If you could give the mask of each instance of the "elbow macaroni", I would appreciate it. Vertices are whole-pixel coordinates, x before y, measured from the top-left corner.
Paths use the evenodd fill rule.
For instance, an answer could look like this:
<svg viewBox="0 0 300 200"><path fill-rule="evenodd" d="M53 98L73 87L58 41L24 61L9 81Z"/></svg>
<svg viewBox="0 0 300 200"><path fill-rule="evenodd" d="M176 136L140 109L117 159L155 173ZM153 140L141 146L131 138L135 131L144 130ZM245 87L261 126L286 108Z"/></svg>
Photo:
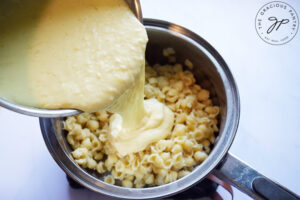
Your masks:
<svg viewBox="0 0 300 200"><path fill-rule="evenodd" d="M95 113L84 113L76 116L69 117L64 121L64 126L68 133L66 138L68 142L73 149L72 155L76 163L82 167L96 170L100 174L105 174L104 181L111 184L117 184L119 179L121 186L130 188L134 187L138 188L147 186L151 186L167 184L185 176L191 172L195 166L199 164L205 160L210 152L210 146L215 142L215 137L214 132L218 132L218 122L217 117L219 113L219 107L212 104L209 91L202 88L195 83L195 79L193 75L190 71L184 71L181 64L173 65L155 65L152 67L146 65L145 99L155 98L169 107L175 113L175 121L172 133L166 138L150 145L142 152L132 153L124 157L120 157L115 154L111 154L105 146L109 142L107 138L108 125L111 114L105 111L99 111ZM175 51L169 48L162 53L166 56L174 56ZM188 68L192 68L194 64L186 60L185 64Z"/></svg>

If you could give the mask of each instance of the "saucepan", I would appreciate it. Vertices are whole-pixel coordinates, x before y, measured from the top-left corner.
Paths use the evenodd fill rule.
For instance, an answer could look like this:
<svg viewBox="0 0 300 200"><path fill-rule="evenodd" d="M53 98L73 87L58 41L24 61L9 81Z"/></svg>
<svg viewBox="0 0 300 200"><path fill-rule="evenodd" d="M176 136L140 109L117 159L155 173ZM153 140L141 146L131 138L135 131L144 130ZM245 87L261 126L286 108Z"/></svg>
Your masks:
<svg viewBox="0 0 300 200"><path fill-rule="evenodd" d="M1 106L15 112L26 115L30 116L39 117L47 117L47 118L72 116L73 115L79 114L83 111L72 109L47 109L37 108L21 105L8 100L0 96L0 106ZM142 22L142 15L141 6L139 0L125 0L131 10L137 18L138 20Z"/></svg>
<svg viewBox="0 0 300 200"><path fill-rule="evenodd" d="M72 150L65 139L66 133L63 128L63 122L64 118L40 118L40 124L42 133L46 144L50 153L61 168L73 179L80 184L96 192L114 197L133 199L150 199L163 197L177 193L187 189L211 174L235 186L255 199L282 199L286 200L291 199L299 199L299 196L264 176L228 152L237 131L240 114L240 101L237 87L233 77L226 63L215 49L201 37L183 27L165 21L150 19L144 19L144 24L147 30L149 41L146 53L146 59L151 64L159 63L163 64L169 61L162 56L163 49L167 47L171 47L175 49L178 63L184 63L186 58L193 62L194 66L192 71L200 85L210 91L214 102L220 106L219 128L220 130L211 153L205 161L198 166L188 175L174 182L162 186L143 188L128 188L107 184L95 174L80 167L75 163L71 155Z"/></svg>

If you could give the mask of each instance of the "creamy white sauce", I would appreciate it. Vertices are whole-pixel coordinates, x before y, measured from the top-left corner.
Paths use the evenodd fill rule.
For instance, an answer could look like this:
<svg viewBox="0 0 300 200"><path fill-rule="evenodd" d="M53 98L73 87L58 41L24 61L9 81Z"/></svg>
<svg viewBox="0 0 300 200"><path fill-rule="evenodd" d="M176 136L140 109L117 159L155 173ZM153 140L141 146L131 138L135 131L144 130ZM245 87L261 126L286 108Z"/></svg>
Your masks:
<svg viewBox="0 0 300 200"><path fill-rule="evenodd" d="M146 146L167 136L171 131L174 118L173 113L164 105L153 99L144 102L143 98L145 74L145 49L148 38L144 26L139 22L123 0L54 0L44 1L22 0L17 2L4 0L0 5L0 96L9 100L23 105L49 109L70 108L91 112L103 109L116 113L110 123L110 130L109 137L111 150L122 156L132 152L143 150Z"/></svg>

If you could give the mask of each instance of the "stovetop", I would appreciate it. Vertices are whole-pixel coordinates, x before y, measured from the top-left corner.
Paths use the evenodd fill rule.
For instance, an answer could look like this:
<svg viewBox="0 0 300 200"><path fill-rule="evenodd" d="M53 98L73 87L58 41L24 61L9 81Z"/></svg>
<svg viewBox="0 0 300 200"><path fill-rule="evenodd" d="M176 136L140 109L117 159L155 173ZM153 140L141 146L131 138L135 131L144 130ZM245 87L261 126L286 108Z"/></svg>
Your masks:
<svg viewBox="0 0 300 200"><path fill-rule="evenodd" d="M204 179L204 180L200 182L188 189L182 192L175 195L168 197L162 199L164 200L199 200L204 197L211 198L215 195L218 185L218 184L208 179ZM68 176L66 176L67 179L70 187L76 190L84 190L87 188L85 188L76 182L71 178Z"/></svg>

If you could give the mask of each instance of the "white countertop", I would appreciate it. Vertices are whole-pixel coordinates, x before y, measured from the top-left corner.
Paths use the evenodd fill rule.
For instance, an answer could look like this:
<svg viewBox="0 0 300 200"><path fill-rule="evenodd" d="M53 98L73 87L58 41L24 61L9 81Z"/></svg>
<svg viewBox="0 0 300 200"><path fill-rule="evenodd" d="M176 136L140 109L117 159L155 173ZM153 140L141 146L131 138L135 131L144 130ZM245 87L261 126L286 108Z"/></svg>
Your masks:
<svg viewBox="0 0 300 200"><path fill-rule="evenodd" d="M203 37L221 54L231 69L239 88L241 103L241 115L239 128L230 152L237 156L268 177L282 184L299 195L300 191L300 133L299 129L300 119L300 33L289 43L279 46L270 45L262 41L255 31L254 20L259 8L270 1L261 0L251 1L226 0L222 1L176 0L142 0L144 17L161 19L173 22L186 27ZM64 173L55 162L47 150L40 132L38 119L17 114L0 108L0 195L0 199L44 199L48 200L57 199L99 199L104 197L87 190L74 190L69 187ZM300 1L283 0L288 3L300 14ZM235 189L235 199L251 199ZM228 195L220 190L226 199Z"/></svg>

